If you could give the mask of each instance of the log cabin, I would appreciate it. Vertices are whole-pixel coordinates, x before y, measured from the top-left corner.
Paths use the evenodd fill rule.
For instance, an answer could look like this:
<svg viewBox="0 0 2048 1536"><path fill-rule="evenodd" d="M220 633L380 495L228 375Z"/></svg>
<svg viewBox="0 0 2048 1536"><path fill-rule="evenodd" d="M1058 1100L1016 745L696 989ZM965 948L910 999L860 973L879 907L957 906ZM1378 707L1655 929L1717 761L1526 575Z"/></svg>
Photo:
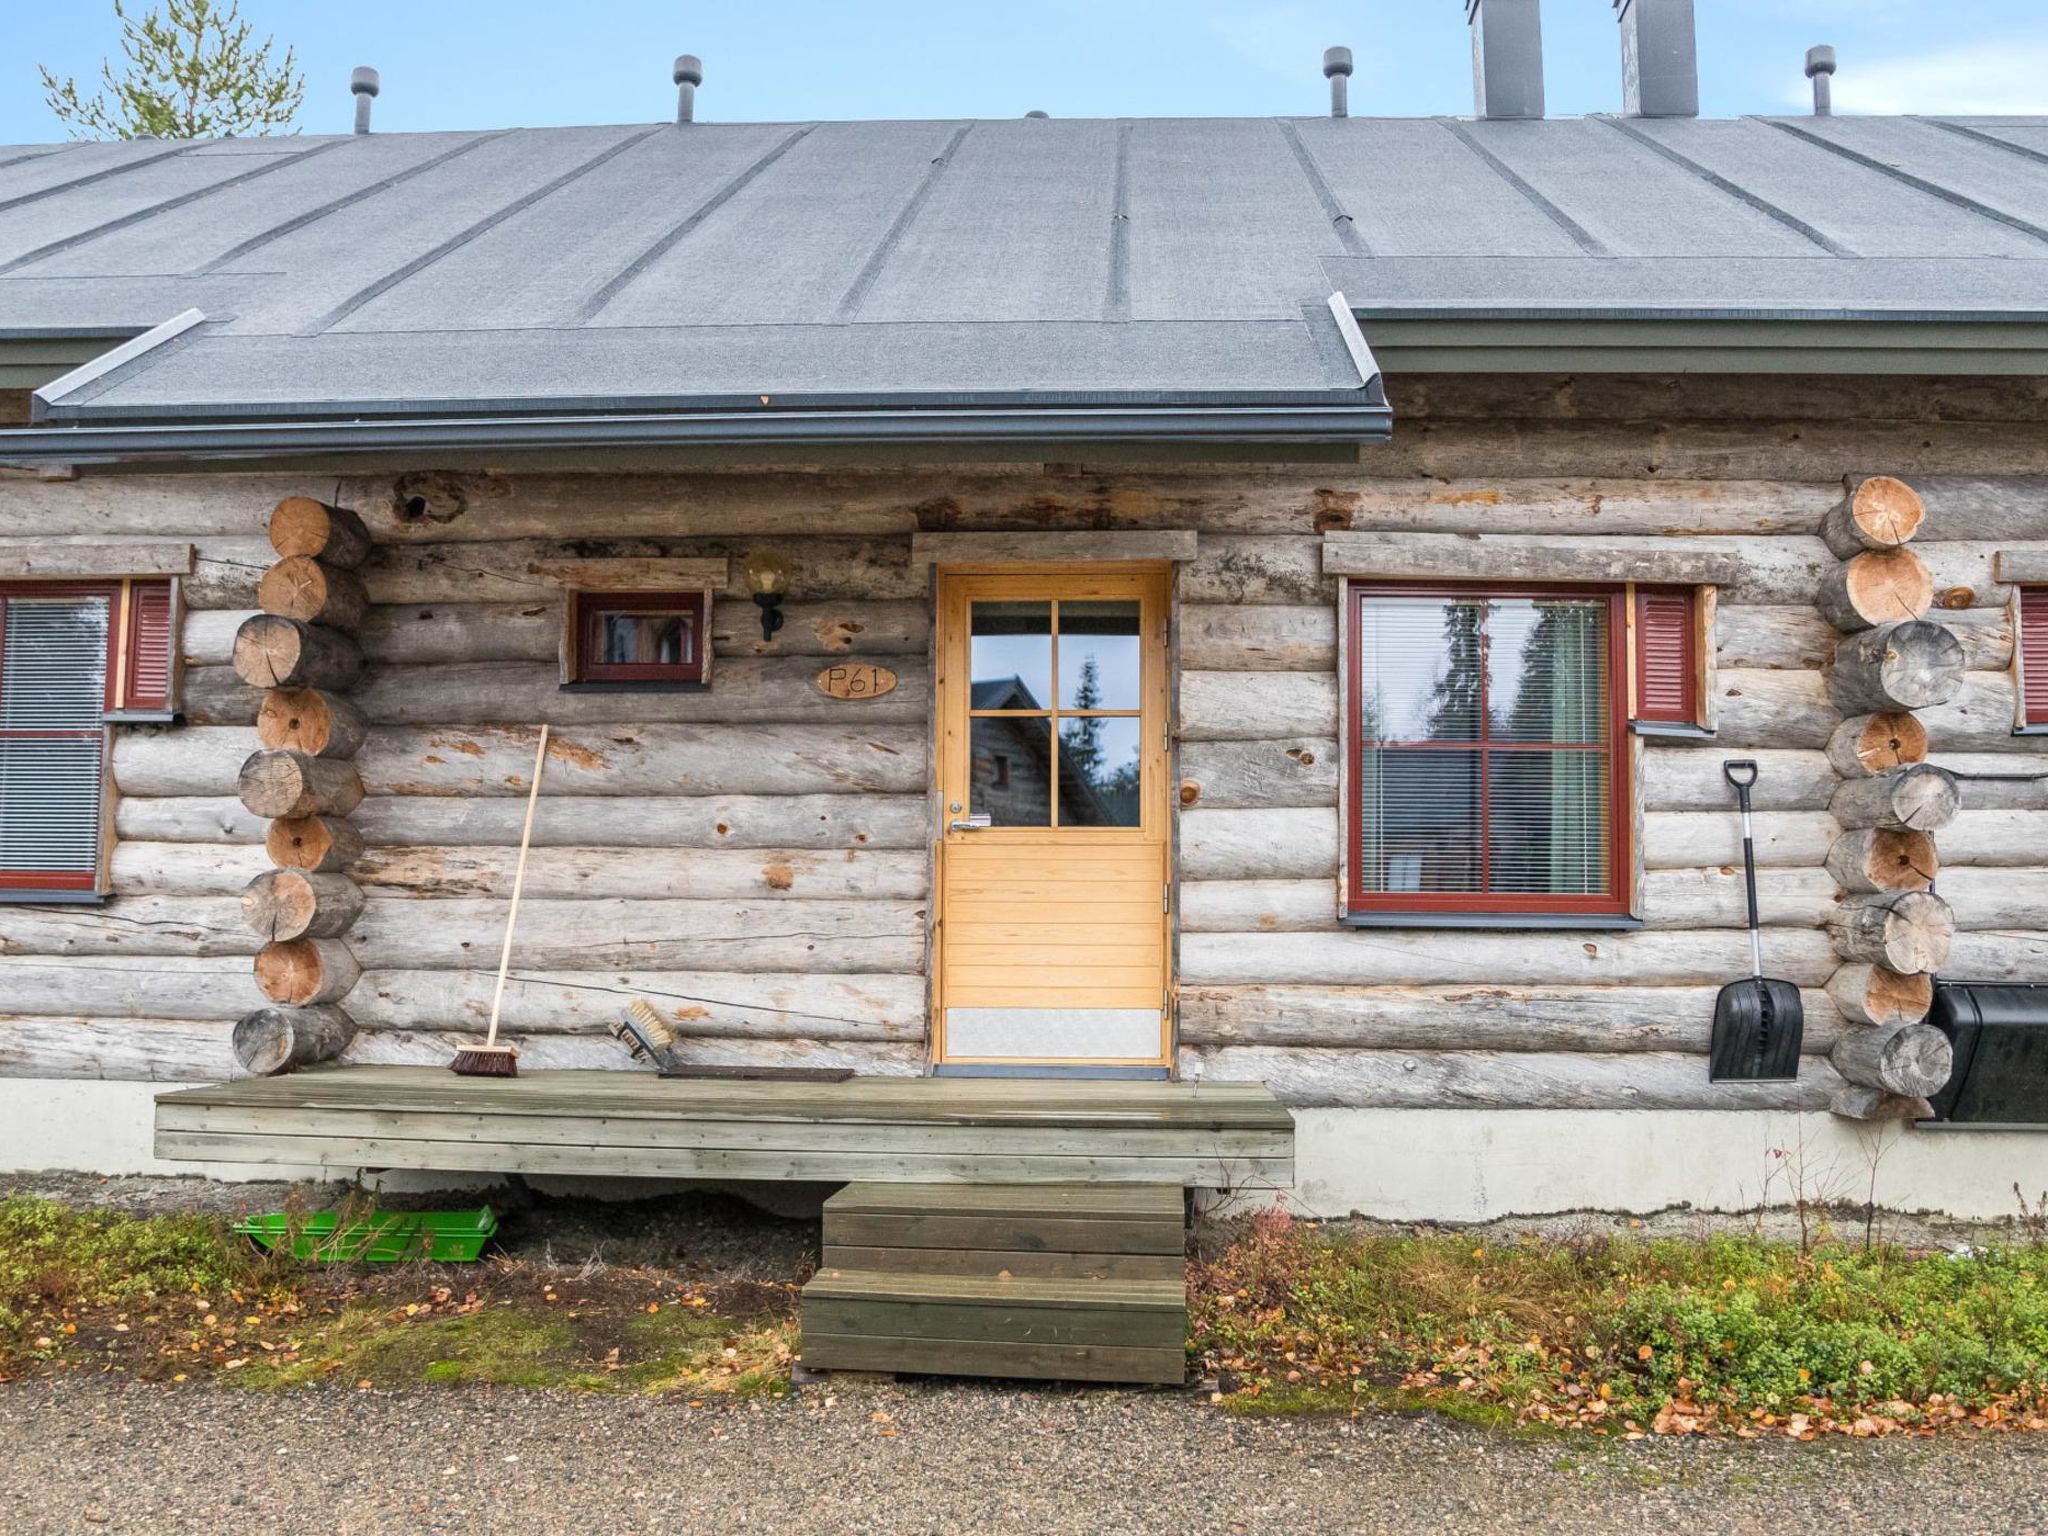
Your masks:
<svg viewBox="0 0 2048 1536"><path fill-rule="evenodd" d="M2026 1128L2048 1064L1987 1066L2013 1109L1982 1135L1934 1107L1965 1063L1932 1014L1945 983L2048 983L2048 119L1803 116L1699 120L1687 0L1622 4L1627 112L1546 119L1532 0L1469 0L1478 94L1468 119L1350 117L1343 50L1327 57L1333 111L1299 118L721 123L697 118L701 65L678 60L676 122L475 133L372 132L368 74L353 136L11 146L0 171L0 1166L259 1174L376 1170L854 1181L868 1212L885 1184L1229 1189L1321 1214L1440 1220L1850 1199L1988 1219L2048 1186L2048 1128ZM1742 838L1724 760L1753 759L1762 971L1799 989L1803 1053L1790 1080L1711 1080L1717 989L1750 976ZM446 1066L490 1019L515 870L525 871L501 1008L518 1078L467 1080ZM612 1033L633 999L654 1006L689 1077L656 1077ZM521 824L541 725L551 727L527 858Z"/></svg>

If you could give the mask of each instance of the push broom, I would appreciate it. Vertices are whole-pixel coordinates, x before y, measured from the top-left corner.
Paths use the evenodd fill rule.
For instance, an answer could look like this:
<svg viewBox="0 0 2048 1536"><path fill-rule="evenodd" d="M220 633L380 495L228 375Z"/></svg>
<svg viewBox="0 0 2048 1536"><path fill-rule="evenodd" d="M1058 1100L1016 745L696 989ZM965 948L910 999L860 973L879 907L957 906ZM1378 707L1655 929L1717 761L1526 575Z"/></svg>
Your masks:
<svg viewBox="0 0 2048 1536"><path fill-rule="evenodd" d="M483 1045L457 1050L450 1069L458 1075L516 1077L517 1047L497 1044L497 1037L534 818L549 735L548 725L541 726L519 847L513 885L486 1037Z"/></svg>

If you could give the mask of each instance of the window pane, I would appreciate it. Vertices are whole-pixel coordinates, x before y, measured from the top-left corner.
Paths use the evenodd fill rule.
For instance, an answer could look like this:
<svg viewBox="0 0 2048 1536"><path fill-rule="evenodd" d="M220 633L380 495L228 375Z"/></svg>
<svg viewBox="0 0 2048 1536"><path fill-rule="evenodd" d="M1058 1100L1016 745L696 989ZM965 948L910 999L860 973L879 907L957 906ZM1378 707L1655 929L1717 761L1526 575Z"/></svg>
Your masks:
<svg viewBox="0 0 2048 1536"><path fill-rule="evenodd" d="M1489 888L1495 892L1570 895L1606 894L1609 885L1608 754L1604 751L1523 751L1496 751L1489 754Z"/></svg>
<svg viewBox="0 0 2048 1536"><path fill-rule="evenodd" d="M1480 889L1479 859L1480 823L1479 752L1449 749L1381 749L1362 752L1360 779L1360 866L1362 888L1371 892L1474 892Z"/></svg>
<svg viewBox="0 0 2048 1536"><path fill-rule="evenodd" d="M1060 724L1059 818L1061 825L1134 827L1140 824L1140 722L1137 718L1064 718Z"/></svg>
<svg viewBox="0 0 2048 1536"><path fill-rule="evenodd" d="M1501 599L1491 602L1487 623L1489 733L1494 739L1530 742L1599 743L1607 738L1608 606L1605 601L1542 599Z"/></svg>
<svg viewBox="0 0 2048 1536"><path fill-rule="evenodd" d="M1141 603L1130 601L1063 601L1059 609L1060 707L1064 710L1137 710L1141 704L1141 668L1139 634Z"/></svg>
<svg viewBox="0 0 2048 1536"><path fill-rule="evenodd" d="M1051 823L1050 720L1045 717L984 717L971 719L970 812L989 815L993 826L1048 827Z"/></svg>
<svg viewBox="0 0 2048 1536"><path fill-rule="evenodd" d="M43 872L89 874L97 868L100 847L101 763L102 739L96 734L82 738L0 738L0 873Z"/></svg>
<svg viewBox="0 0 2048 1536"><path fill-rule="evenodd" d="M1011 602L978 602L971 604L970 645L971 708L978 709L1047 709L1051 705L1052 635L1051 604L1046 601L1015 601Z"/></svg>
<svg viewBox="0 0 2048 1536"><path fill-rule="evenodd" d="M0 729L97 728L102 722L108 646L108 602L102 597L8 597L4 604L4 625L0 631Z"/></svg>
<svg viewBox="0 0 2048 1536"><path fill-rule="evenodd" d="M1483 604L1475 600L1368 597L1361 604L1359 646L1361 729L1364 739L1471 741L1480 735L1481 631Z"/></svg>
<svg viewBox="0 0 2048 1536"><path fill-rule="evenodd" d="M678 665L694 660L694 622L688 613L637 612L607 612L600 616L602 655L596 660L605 665Z"/></svg>

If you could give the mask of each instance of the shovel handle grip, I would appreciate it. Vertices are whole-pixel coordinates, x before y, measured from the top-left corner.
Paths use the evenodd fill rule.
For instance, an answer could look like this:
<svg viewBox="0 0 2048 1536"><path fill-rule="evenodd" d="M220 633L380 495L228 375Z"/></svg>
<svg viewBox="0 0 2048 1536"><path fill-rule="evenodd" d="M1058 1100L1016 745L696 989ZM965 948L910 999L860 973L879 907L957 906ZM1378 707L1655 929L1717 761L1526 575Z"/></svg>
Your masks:
<svg viewBox="0 0 2048 1536"><path fill-rule="evenodd" d="M1726 781L1739 790L1745 791L1754 785L1757 781L1759 769L1756 760L1724 760L1723 770Z"/></svg>

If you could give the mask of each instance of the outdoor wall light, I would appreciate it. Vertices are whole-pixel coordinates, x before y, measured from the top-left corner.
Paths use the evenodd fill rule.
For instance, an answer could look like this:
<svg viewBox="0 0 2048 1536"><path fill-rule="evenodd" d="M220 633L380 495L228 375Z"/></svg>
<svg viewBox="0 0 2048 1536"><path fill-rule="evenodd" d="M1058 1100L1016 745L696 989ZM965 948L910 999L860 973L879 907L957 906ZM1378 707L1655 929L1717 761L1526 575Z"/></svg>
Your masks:
<svg viewBox="0 0 2048 1536"><path fill-rule="evenodd" d="M786 620L778 610L788 581L788 565L785 557L772 549L756 548L747 557L744 569L754 603L760 608L763 642L771 642Z"/></svg>

